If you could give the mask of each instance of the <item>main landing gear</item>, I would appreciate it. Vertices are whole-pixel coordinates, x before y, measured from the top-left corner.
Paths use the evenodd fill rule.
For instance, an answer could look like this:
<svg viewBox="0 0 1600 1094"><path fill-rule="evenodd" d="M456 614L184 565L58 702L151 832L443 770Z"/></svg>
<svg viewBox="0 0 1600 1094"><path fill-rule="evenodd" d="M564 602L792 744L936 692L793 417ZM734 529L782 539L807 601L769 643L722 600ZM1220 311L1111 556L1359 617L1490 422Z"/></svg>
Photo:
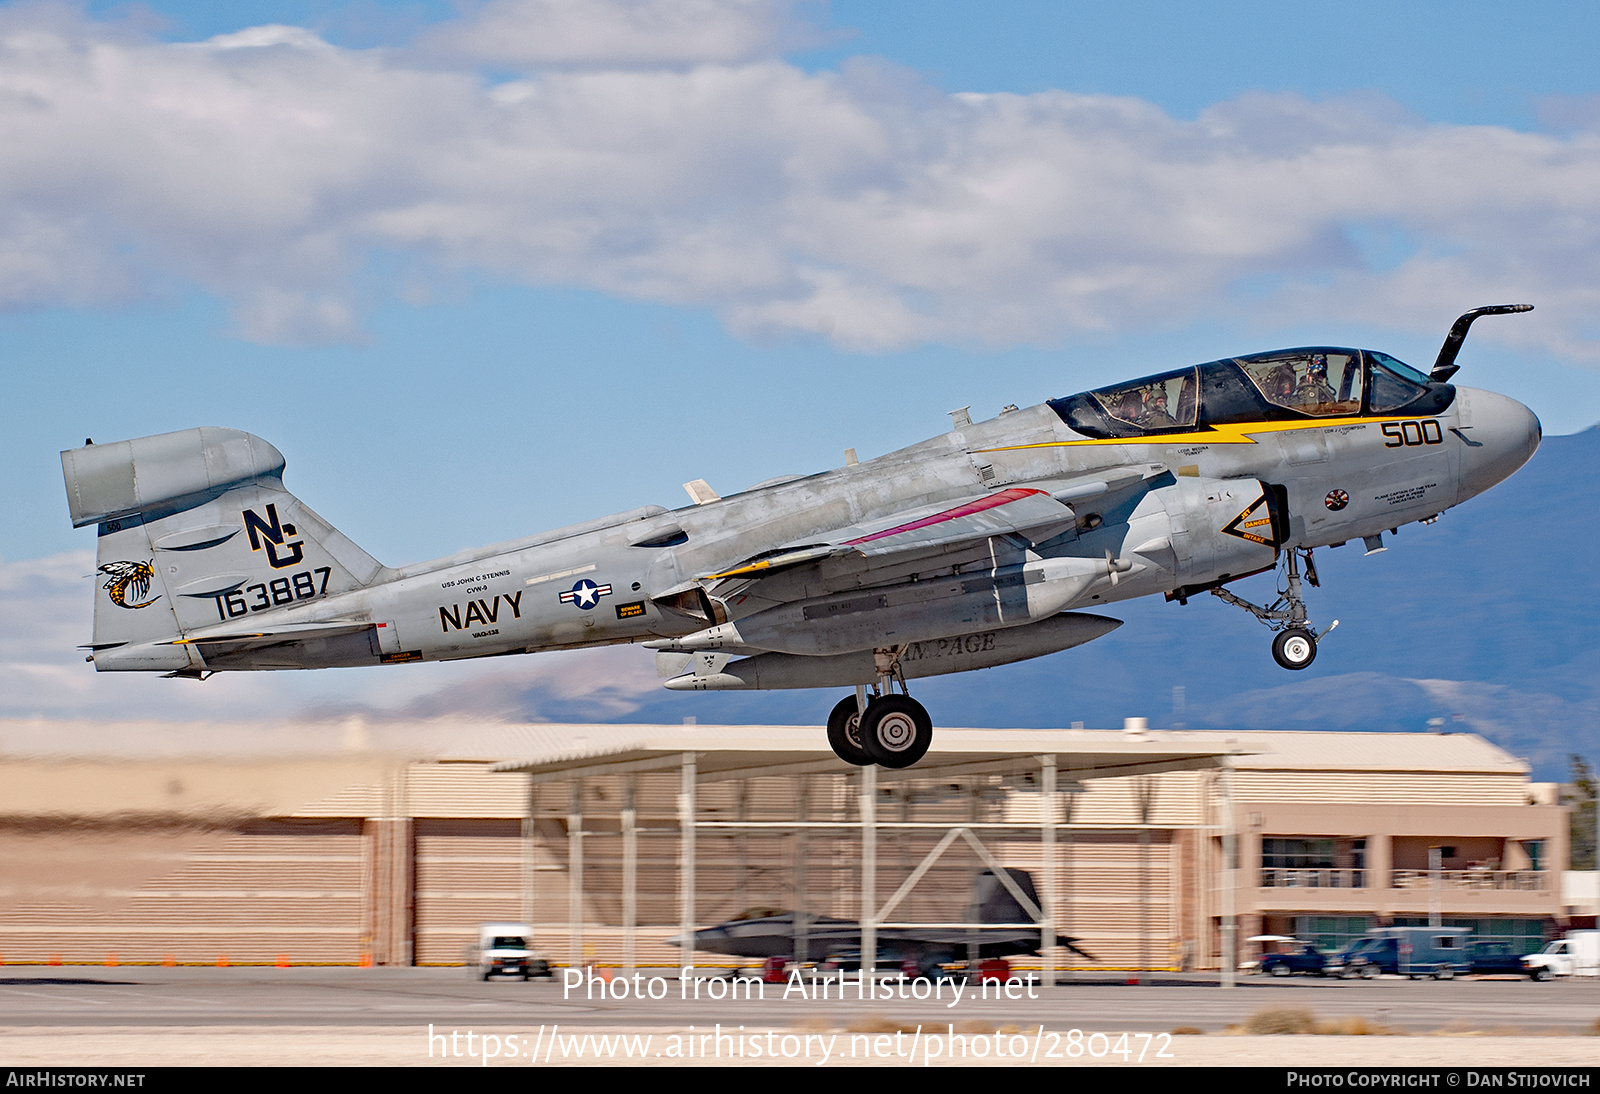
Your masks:
<svg viewBox="0 0 1600 1094"><path fill-rule="evenodd" d="M1309 621L1301 591L1300 558L1304 555L1305 579L1314 587L1320 586L1311 550L1291 547L1287 552L1286 586L1272 605L1264 607L1250 603L1220 587L1210 590L1214 595L1251 613L1272 629L1278 632L1272 644L1272 654L1277 663L1285 669L1296 670L1307 668L1315 660L1319 635ZM1320 637L1326 637L1339 625L1336 619Z"/></svg>
<svg viewBox="0 0 1600 1094"><path fill-rule="evenodd" d="M925 708L908 694L899 667L899 657L905 647L874 651L880 676L869 699L865 687L858 687L855 694L840 701L829 715L827 729L830 746L842 760L856 766L876 765L893 769L909 768L925 755L931 744L933 730L931 718ZM892 687L897 680L902 694L893 694Z"/></svg>

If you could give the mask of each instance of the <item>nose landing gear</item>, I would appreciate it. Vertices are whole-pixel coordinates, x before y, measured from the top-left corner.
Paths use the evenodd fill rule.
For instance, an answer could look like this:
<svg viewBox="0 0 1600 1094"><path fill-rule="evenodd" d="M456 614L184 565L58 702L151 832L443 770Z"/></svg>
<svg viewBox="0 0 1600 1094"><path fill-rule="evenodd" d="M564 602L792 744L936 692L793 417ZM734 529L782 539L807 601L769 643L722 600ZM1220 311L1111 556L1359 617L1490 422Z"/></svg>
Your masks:
<svg viewBox="0 0 1600 1094"><path fill-rule="evenodd" d="M1317 648L1315 636L1307 630L1299 627L1292 627L1279 632L1272 644L1273 657L1279 665L1287 669L1296 670L1309 666L1315 658Z"/></svg>
<svg viewBox="0 0 1600 1094"><path fill-rule="evenodd" d="M856 766L878 765L889 769L901 769L912 766L925 755L931 744L933 729L930 715L921 704L909 696L898 660L905 647L898 648L874 651L880 676L872 697L868 700L865 687L858 687L857 694L841 700L830 713L827 728L829 744L842 760ZM901 695L892 694L892 686L898 679Z"/></svg>
<svg viewBox="0 0 1600 1094"><path fill-rule="evenodd" d="M1272 644L1272 653L1276 662L1285 669L1298 670L1308 667L1315 659L1319 637L1325 638L1339 625L1336 619L1320 636L1309 620L1301 591L1300 558L1303 552L1306 571L1305 578L1314 587L1320 586L1311 550L1291 547L1288 551L1286 573L1286 588L1281 590L1278 600L1266 607L1255 605L1221 588L1211 589L1212 593L1227 602L1249 612L1278 633Z"/></svg>

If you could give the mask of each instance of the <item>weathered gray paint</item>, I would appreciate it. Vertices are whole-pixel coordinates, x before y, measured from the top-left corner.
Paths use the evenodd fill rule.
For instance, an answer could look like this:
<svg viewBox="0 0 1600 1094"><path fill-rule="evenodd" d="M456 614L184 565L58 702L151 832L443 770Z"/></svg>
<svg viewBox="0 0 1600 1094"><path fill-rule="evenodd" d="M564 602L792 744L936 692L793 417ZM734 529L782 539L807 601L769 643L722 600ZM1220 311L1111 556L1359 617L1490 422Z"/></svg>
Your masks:
<svg viewBox="0 0 1600 1094"><path fill-rule="evenodd" d="M723 656L677 661L701 681L668 683L679 688L849 685L861 681L872 651L998 631L1004 656L905 666L907 677L984 666L1065 649L1110 628L1070 612L1248 574L1274 565L1279 549L1222 532L1272 484L1285 490L1290 520L1284 547L1311 548L1358 538L1434 515L1492 486L1524 463L1538 445L1538 422L1524 406L1490 392L1459 388L1452 407L1435 416L1444 441L1423 447L1387 448L1377 419L1242 426L1160 442L1092 442L1069 429L1047 405L1005 414L872 460L672 511L653 506L403 569L385 568L282 488L283 456L261 439L232 430L202 429L63 452L63 465L74 523L98 522L103 584L97 594L93 660L98 670L183 672L375 664L387 660L440 660L645 641L677 651L752 656L744 663ZM1035 491L1011 503L890 537L883 531L1011 488ZM782 551L809 560L785 568L713 577ZM560 597L592 581L591 609ZM1349 494L1342 511L1323 504L1331 489ZM129 572L116 602L108 589Z"/></svg>

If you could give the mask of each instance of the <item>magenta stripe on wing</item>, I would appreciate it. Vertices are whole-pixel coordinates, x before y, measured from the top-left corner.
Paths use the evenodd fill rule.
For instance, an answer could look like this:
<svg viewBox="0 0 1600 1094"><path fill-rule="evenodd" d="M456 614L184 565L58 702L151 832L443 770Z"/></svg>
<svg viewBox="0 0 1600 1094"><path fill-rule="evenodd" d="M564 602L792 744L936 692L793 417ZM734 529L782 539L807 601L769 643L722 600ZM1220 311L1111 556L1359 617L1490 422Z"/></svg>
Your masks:
<svg viewBox="0 0 1600 1094"><path fill-rule="evenodd" d="M1045 491L1025 488L1009 488L988 497L947 510L922 519L845 542L845 545L857 545L971 515L1032 495L1045 494Z"/></svg>

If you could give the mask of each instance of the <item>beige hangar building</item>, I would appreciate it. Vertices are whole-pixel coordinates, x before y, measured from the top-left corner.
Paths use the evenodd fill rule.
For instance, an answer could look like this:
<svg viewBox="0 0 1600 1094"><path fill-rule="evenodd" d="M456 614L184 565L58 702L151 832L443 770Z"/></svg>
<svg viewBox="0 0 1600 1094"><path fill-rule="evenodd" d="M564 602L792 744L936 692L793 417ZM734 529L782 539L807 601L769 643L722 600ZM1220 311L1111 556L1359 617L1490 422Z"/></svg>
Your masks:
<svg viewBox="0 0 1600 1094"><path fill-rule="evenodd" d="M904 772L845 767L815 726L491 725L441 721L409 727L433 748L330 751L297 757L124 759L0 758L0 959L6 963L459 964L481 921L527 920L552 964L677 967L685 959L668 938L759 910L790 910L888 924L963 922L977 872L998 865L1031 872L1045 919L1095 957L1093 963L1064 949L1015 963L1084 971L1220 968L1232 921L1239 937L1279 932L1338 944L1374 926L1429 922L1430 915L1532 948L1567 925L1561 892L1569 823L1551 785L1530 782L1528 766L1476 735L1325 732L942 729L925 761ZM737 963L736 959L700 953L696 966Z"/></svg>

